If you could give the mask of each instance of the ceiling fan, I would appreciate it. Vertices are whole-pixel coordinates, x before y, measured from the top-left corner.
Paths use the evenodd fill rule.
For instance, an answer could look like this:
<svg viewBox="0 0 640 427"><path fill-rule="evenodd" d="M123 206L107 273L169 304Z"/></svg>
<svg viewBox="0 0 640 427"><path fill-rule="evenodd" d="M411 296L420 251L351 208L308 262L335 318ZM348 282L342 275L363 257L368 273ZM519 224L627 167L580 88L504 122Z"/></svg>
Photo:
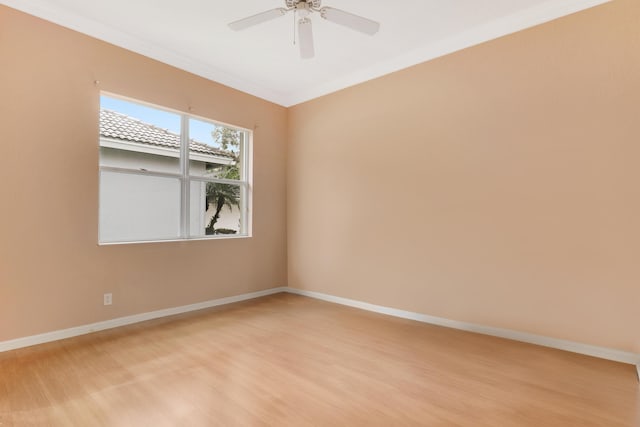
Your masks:
<svg viewBox="0 0 640 427"><path fill-rule="evenodd" d="M230 28L236 31L240 31L253 26L282 16L292 11L300 18L297 20L300 50L300 54L303 59L313 58L314 54L314 48L312 28L312 22L309 17L313 13L319 13L321 17L329 21L369 35L374 35L379 29L380 25L378 22L331 7L321 7L321 0L284 0L286 7L273 9L245 18L235 21L229 24Z"/></svg>

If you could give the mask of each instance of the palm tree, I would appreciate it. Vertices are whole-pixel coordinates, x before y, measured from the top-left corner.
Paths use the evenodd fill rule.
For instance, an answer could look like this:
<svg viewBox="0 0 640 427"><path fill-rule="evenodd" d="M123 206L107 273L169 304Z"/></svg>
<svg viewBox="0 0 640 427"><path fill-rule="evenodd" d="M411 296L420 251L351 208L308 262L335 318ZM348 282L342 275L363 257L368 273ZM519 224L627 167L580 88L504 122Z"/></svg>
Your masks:
<svg viewBox="0 0 640 427"><path fill-rule="evenodd" d="M206 186L206 200L207 212L211 206L215 208L215 212L205 230L206 235L217 234L217 230L215 229L215 225L219 218L221 211L225 205L231 210L232 210L234 206L239 207L240 205L240 187L236 185L209 182Z"/></svg>
<svg viewBox="0 0 640 427"><path fill-rule="evenodd" d="M206 186L206 211L209 211L210 207L215 208L215 212L205 230L207 235L218 234L222 229L215 230L215 225L219 219L221 211L225 205L231 210L235 206L240 208L240 188L238 185L217 183L208 182ZM239 155L232 149L239 146L240 142L240 132L236 130L219 126L212 133L212 137L221 148L229 153L234 155L234 162L230 165L222 166L216 174L218 178L223 179L236 180L240 180L239 159Z"/></svg>

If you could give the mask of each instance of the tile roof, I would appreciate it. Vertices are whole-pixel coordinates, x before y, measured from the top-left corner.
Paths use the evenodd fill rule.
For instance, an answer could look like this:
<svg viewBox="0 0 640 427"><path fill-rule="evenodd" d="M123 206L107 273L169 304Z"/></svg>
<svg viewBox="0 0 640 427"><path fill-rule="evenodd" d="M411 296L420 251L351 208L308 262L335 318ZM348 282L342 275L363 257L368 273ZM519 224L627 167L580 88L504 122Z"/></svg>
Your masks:
<svg viewBox="0 0 640 427"><path fill-rule="evenodd" d="M101 109L100 114L100 136L105 137L162 147L174 148L177 149L180 147L180 135L128 116L111 110ZM192 139L190 142L190 151L208 155L212 155L226 157L233 157L233 153L216 148Z"/></svg>

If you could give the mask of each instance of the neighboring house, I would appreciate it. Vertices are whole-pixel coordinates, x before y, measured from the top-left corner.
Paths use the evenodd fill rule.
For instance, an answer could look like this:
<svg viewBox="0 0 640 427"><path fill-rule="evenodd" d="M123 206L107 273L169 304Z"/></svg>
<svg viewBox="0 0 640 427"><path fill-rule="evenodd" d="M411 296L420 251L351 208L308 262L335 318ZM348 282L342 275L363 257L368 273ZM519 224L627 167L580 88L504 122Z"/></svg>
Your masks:
<svg viewBox="0 0 640 427"><path fill-rule="evenodd" d="M100 208L102 241L118 241L166 234L167 238L177 237L172 234L180 220L179 204L175 200L180 198L180 182L175 178L124 173L102 172L101 179ZM100 113L100 167L174 174L180 174L179 154L180 135L114 111L102 109ZM189 145L190 172L191 176L215 177L220 168L235 163L234 154L192 139ZM206 206L206 182L192 182L190 194L190 220L192 236L205 235L205 230L215 212L215 206ZM225 205L216 224L215 228L239 231L240 211L235 205L231 210ZM121 206L128 206L124 212Z"/></svg>

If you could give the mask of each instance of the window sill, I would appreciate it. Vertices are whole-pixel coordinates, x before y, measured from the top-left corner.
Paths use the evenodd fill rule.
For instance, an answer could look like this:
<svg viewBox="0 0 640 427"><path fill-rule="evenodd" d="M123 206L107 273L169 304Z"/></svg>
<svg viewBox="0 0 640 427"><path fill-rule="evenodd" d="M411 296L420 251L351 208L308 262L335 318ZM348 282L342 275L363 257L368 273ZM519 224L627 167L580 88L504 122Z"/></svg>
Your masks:
<svg viewBox="0 0 640 427"><path fill-rule="evenodd" d="M141 244L158 243L178 243L196 241L208 241L223 240L242 239L251 238L251 235L220 235L213 237L199 237L180 239L152 240L129 241L113 242L98 242L98 246L108 246L131 245Z"/></svg>

